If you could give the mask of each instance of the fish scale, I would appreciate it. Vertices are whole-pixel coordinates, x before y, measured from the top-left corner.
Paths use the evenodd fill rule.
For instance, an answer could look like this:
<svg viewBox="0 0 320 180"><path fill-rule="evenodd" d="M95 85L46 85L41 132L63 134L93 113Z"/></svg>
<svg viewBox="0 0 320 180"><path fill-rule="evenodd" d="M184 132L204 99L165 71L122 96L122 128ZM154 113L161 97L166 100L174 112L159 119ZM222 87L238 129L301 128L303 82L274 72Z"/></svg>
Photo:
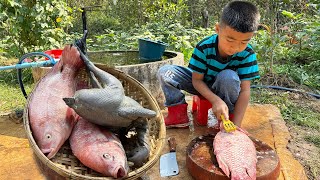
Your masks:
<svg viewBox="0 0 320 180"><path fill-rule="evenodd" d="M241 179L245 180L250 179L256 179L256 162L257 164L256 150L254 145L250 138L247 135L243 129L237 128L235 132L228 133L222 130L216 134L213 144L214 148L214 153L216 156L219 166L228 177L232 176L231 177L232 180Z"/></svg>
<svg viewBox="0 0 320 180"><path fill-rule="evenodd" d="M128 167L126 155L123 147L119 139L112 133L106 129L97 125L93 124L81 117L80 117L69 139L71 148L73 153L85 166L89 167L94 170L101 173L106 176L117 178L122 178L128 175ZM106 153L108 155L106 158Z"/></svg>
<svg viewBox="0 0 320 180"><path fill-rule="evenodd" d="M40 149L49 159L55 156L55 155L70 135L76 120L75 117L76 115L74 111L65 104L62 98L66 96L71 96L74 94L76 85L75 80L77 72L80 68L84 66L83 62L80 58L80 55L78 51L75 47L71 48L68 44L63 50L61 58L58 63L54 65L52 69L39 81L29 97L28 108L30 123L33 135Z"/></svg>

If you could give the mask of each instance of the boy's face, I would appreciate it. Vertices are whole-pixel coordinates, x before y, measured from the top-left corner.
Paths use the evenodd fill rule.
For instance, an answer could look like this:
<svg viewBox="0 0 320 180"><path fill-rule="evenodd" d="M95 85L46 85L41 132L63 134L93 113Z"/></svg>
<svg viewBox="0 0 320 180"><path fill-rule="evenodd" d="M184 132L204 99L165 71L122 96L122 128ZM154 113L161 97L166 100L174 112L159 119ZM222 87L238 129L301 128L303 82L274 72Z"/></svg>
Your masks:
<svg viewBox="0 0 320 180"><path fill-rule="evenodd" d="M216 31L218 35L219 41L218 47L220 56L225 57L230 56L236 53L243 51L247 46L247 45L254 34L254 32L249 32L245 33L239 32L226 25L221 27L218 23L216 26Z"/></svg>

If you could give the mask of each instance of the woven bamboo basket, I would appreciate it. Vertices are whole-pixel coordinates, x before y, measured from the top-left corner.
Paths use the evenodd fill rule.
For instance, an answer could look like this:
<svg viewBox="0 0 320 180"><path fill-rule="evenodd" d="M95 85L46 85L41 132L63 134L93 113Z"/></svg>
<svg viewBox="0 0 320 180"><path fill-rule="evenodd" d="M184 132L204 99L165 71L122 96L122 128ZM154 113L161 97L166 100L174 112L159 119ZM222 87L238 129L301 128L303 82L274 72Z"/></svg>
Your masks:
<svg viewBox="0 0 320 180"><path fill-rule="evenodd" d="M136 179L142 176L148 170L153 167L158 160L161 154L160 154L165 142L166 131L163 117L157 102L148 90L139 82L130 76L118 70L106 66L102 64L96 64L97 67L113 75L121 81L125 90L125 94L140 103L143 107L148 108L157 112L157 116L153 118L148 118L149 137L151 146L150 149L150 156L148 161L142 166L136 169L131 169L125 179ZM37 162L43 173L50 179L91 179L95 180L106 179L114 179L110 177L106 177L83 165L73 154L68 141L62 146L57 154L50 161L41 151L34 140L29 122L28 113L28 105L27 105L24 112L24 125L30 145L34 152ZM84 70L78 74L77 78L82 80L88 80L87 76Z"/></svg>

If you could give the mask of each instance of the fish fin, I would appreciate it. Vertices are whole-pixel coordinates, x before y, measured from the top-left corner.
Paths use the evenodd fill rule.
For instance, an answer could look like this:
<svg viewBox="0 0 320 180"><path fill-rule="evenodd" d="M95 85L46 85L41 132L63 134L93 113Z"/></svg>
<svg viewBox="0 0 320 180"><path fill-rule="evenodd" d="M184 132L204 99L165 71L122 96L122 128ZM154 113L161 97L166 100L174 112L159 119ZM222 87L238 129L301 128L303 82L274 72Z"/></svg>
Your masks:
<svg viewBox="0 0 320 180"><path fill-rule="evenodd" d="M156 116L156 112L142 107L135 107L129 106L131 107L121 107L118 112L118 115L122 117L134 120L140 118L140 117L144 118L148 118Z"/></svg>
<svg viewBox="0 0 320 180"><path fill-rule="evenodd" d="M224 161L222 157L221 159L221 156L216 155L217 163L218 161L219 166L225 174L229 177L230 177L230 171L228 166L225 162L225 159Z"/></svg>
<svg viewBox="0 0 320 180"><path fill-rule="evenodd" d="M248 132L245 130L239 127L237 127L237 131L238 130L243 133L247 135L248 137L250 135L249 132Z"/></svg>
<svg viewBox="0 0 320 180"><path fill-rule="evenodd" d="M67 109L66 116L66 120L69 121L70 125L73 127L76 123L78 120L80 116L76 114L74 110L73 109L68 107Z"/></svg>
<svg viewBox="0 0 320 180"><path fill-rule="evenodd" d="M84 64L80 57L80 54L77 48L70 45L66 45L63 50L62 52L61 59L60 59L63 63L65 65L69 65L67 66L74 67L76 69L78 69L84 66Z"/></svg>
<svg viewBox="0 0 320 180"><path fill-rule="evenodd" d="M253 179L251 180L256 179L256 176L251 177L247 170L249 169L247 168L243 168L239 169L236 169L236 171L231 171L231 179L244 179L246 180ZM256 170L255 168L254 170Z"/></svg>
<svg viewBox="0 0 320 180"><path fill-rule="evenodd" d="M90 81L92 85L93 88L97 88L102 89L103 87L102 86L99 82L97 78L95 77L94 73L90 71L89 73L90 75Z"/></svg>
<svg viewBox="0 0 320 180"><path fill-rule="evenodd" d="M248 175L251 179L256 179L256 167L254 168L246 168L246 171Z"/></svg>

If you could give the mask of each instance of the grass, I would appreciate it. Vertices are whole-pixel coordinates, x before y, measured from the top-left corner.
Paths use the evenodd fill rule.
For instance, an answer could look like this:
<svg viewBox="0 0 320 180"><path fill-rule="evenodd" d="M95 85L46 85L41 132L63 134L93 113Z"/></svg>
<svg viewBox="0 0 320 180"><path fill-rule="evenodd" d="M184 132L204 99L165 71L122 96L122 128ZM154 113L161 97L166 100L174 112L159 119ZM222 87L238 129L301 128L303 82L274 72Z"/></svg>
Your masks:
<svg viewBox="0 0 320 180"><path fill-rule="evenodd" d="M282 116L286 122L300 126L305 127L316 129L320 129L320 123L319 121L320 117L320 113L313 109L308 106L308 102L304 103L299 103L299 100L292 99L293 93L286 92L284 91L280 92L275 90L265 89L254 89L252 91L251 102L265 104L272 104L276 106L280 109ZM308 101L308 99L305 100Z"/></svg>
<svg viewBox="0 0 320 180"><path fill-rule="evenodd" d="M0 113L7 112L9 112L16 109L22 108L25 106L26 100L21 91L20 88L17 77L17 70L13 69L9 70L4 70L0 71L0 100L1 98L0 105ZM22 70L22 75L25 91L29 94L34 86L31 71L30 69L24 69L26 70ZM13 65L17 63L17 59L0 59L0 66L2 66Z"/></svg>
<svg viewBox="0 0 320 180"><path fill-rule="evenodd" d="M313 136L309 135L305 137L305 140L309 142L314 144L316 147L320 148L320 137L316 136Z"/></svg>
<svg viewBox="0 0 320 180"><path fill-rule="evenodd" d="M23 95L18 85L16 88L3 83L0 83L0 95L1 99L0 106L0 112L9 112L15 109L22 108L25 106L26 100ZM30 89L30 87L25 88L28 89Z"/></svg>

